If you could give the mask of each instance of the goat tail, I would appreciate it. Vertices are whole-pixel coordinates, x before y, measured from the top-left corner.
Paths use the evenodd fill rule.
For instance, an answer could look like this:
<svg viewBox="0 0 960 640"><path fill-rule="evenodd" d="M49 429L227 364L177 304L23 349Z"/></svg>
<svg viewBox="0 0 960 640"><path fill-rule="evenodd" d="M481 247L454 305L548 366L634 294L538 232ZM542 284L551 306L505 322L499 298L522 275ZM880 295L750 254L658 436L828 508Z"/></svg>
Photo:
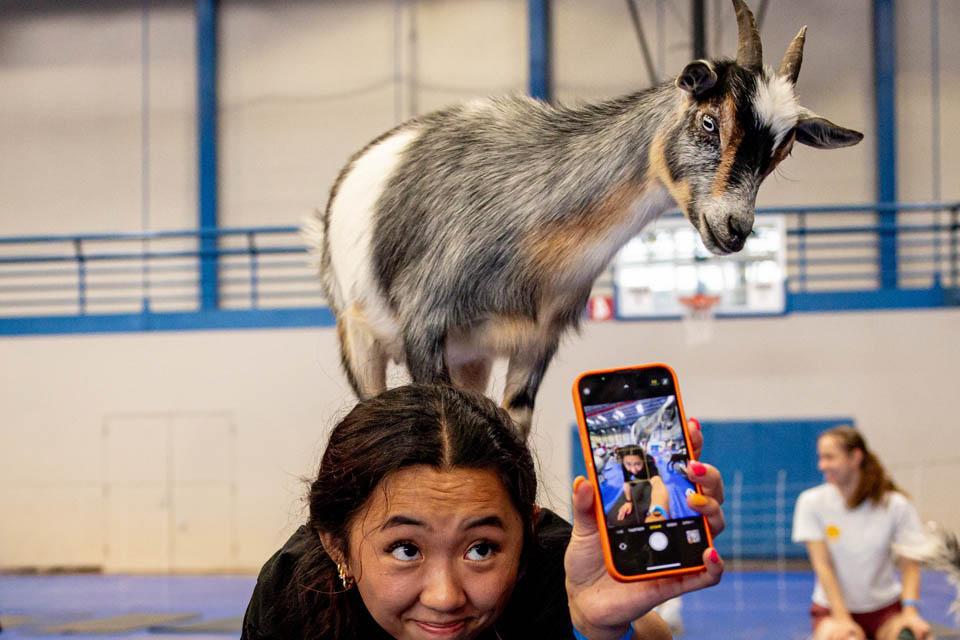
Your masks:
<svg viewBox="0 0 960 640"><path fill-rule="evenodd" d="M950 612L960 624L960 543L955 533L947 531L934 523L930 523L928 532L922 541L915 544L894 545L894 551L898 556L920 562L929 568L944 573L957 591L955 599L950 608Z"/></svg>
<svg viewBox="0 0 960 640"><path fill-rule="evenodd" d="M323 266L326 242L325 241L325 227L323 219L324 212L318 208L310 215L305 217L302 221L300 228L300 236L308 251L311 261L318 270Z"/></svg>
<svg viewBox="0 0 960 640"><path fill-rule="evenodd" d="M300 228L300 237L305 244L311 262L317 270L321 284L327 303L335 313L342 307L342 302L338 294L337 282L332 268L327 231L327 221L325 212L320 209L316 209L313 214L303 219Z"/></svg>

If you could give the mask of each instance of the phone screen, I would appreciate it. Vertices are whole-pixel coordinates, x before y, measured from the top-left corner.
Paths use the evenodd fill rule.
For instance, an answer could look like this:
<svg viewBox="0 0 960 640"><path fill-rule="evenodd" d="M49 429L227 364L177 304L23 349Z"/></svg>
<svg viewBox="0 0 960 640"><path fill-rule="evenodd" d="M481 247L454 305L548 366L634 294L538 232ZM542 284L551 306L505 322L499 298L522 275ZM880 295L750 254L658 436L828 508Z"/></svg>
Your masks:
<svg viewBox="0 0 960 640"><path fill-rule="evenodd" d="M600 493L613 563L619 574L634 576L703 565L702 554L709 542L703 517L688 506L687 496L698 491L683 472L689 460L684 420L672 371L664 367L654 366L587 375L580 379L577 389Z"/></svg>

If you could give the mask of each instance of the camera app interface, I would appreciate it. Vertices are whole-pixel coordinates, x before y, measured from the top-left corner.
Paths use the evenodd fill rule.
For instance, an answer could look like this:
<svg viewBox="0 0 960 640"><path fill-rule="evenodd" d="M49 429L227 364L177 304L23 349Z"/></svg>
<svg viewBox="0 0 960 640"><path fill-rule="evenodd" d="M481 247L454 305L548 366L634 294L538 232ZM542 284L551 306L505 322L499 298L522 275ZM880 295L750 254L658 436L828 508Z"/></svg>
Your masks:
<svg viewBox="0 0 960 640"><path fill-rule="evenodd" d="M702 552L708 544L701 516L687 505L687 496L697 490L683 473L689 457L671 375L665 371L661 375L635 373L608 375L581 385L581 399L615 564L625 576L702 565Z"/></svg>

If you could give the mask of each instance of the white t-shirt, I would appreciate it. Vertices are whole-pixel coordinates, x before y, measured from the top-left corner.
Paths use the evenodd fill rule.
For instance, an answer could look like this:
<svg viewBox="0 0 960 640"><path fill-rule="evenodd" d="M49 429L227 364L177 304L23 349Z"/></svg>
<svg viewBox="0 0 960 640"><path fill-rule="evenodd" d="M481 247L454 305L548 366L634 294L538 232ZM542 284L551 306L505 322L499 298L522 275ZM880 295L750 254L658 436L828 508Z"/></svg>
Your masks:
<svg viewBox="0 0 960 640"><path fill-rule="evenodd" d="M924 531L915 508L905 496L898 492L889 492L884 501L875 505L869 499L854 509L849 509L840 491L832 484L824 484L802 492L795 506L792 538L794 542L825 541L846 606L853 613L864 613L880 609L898 600L901 594L901 585L895 571L892 544L920 544L924 538ZM825 591L817 579L812 601L824 607L830 607Z"/></svg>

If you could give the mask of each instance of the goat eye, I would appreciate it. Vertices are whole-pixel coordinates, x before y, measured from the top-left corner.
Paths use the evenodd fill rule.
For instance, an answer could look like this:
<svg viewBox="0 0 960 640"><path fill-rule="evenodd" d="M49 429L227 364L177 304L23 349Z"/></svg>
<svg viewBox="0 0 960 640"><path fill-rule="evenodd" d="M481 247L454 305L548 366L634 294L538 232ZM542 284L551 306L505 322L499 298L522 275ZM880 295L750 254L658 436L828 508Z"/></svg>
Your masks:
<svg viewBox="0 0 960 640"><path fill-rule="evenodd" d="M703 129L709 133L714 133L717 129L716 123L712 117L708 115L704 115L702 119L702 125Z"/></svg>

